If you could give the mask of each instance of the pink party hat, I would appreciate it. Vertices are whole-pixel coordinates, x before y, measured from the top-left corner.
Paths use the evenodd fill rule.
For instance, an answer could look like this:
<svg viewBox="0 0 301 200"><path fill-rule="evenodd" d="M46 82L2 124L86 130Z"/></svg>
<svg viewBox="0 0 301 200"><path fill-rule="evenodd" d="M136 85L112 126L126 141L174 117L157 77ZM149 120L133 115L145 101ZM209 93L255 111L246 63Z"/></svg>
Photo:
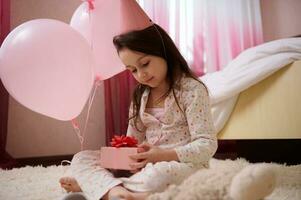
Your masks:
<svg viewBox="0 0 301 200"><path fill-rule="evenodd" d="M137 30L141 30L150 26L153 24L152 22L135 0L121 0L120 2L120 6L121 20L121 22L122 20L120 33L124 33L130 31Z"/></svg>

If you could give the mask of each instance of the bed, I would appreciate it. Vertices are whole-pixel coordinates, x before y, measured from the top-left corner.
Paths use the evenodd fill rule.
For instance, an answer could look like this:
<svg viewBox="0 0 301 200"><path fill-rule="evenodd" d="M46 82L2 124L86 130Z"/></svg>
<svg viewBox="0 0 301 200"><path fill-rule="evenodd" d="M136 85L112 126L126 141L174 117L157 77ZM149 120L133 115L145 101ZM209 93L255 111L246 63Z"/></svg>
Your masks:
<svg viewBox="0 0 301 200"><path fill-rule="evenodd" d="M273 75L244 91L240 94L233 111L228 121L218 136L221 139L301 139L301 108L300 104L301 100L301 94L300 90L301 82L301 61L296 61L274 73Z"/></svg>

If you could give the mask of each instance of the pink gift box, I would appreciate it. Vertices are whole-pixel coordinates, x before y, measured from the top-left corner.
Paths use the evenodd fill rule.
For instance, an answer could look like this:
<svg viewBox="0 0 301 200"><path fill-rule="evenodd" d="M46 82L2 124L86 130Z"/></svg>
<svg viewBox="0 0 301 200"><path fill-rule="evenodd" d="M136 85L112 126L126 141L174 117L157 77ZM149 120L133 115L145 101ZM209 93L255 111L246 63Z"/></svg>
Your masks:
<svg viewBox="0 0 301 200"><path fill-rule="evenodd" d="M131 155L136 154L138 148L134 147L122 147L118 148L114 147L101 147L100 165L104 168L113 169L127 170L131 170L130 163L134 163L136 161L132 159L128 156Z"/></svg>

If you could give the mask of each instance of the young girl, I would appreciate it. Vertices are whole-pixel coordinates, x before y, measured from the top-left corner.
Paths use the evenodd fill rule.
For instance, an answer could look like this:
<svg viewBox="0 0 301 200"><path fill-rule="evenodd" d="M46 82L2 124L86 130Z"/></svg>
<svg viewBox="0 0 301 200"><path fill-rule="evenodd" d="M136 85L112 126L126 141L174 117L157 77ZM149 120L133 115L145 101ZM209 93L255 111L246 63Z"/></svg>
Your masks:
<svg viewBox="0 0 301 200"><path fill-rule="evenodd" d="M133 95L129 113L130 118L127 134L137 138L143 151L131 156L136 162L131 165L133 174L130 178L115 178L110 172L99 165L99 151L83 151L75 155L70 166L72 177L65 177L60 180L61 186L69 192L83 192L88 199L109 199L113 197L121 199L144 199L152 192L161 192L171 184L179 184L187 177L199 169L207 167L210 159L214 154L217 148L217 142L210 111L210 105L207 88L190 70L186 62L166 32L155 24L143 30L126 33L115 37L113 41L119 56L126 69L130 71L138 83Z"/></svg>

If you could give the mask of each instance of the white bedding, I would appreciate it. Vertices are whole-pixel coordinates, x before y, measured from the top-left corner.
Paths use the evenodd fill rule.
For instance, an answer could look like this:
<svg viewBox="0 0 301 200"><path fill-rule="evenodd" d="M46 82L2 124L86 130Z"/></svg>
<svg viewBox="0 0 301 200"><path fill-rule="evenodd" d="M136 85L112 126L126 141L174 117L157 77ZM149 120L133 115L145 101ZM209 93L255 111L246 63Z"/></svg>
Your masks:
<svg viewBox="0 0 301 200"><path fill-rule="evenodd" d="M208 87L212 108L212 112L215 128L217 133L224 127L235 105L239 93L264 79L288 64L301 59L301 38L287 38L265 43L260 45L246 50L228 64L223 70L216 72L207 74L201 77L200 78Z"/></svg>

